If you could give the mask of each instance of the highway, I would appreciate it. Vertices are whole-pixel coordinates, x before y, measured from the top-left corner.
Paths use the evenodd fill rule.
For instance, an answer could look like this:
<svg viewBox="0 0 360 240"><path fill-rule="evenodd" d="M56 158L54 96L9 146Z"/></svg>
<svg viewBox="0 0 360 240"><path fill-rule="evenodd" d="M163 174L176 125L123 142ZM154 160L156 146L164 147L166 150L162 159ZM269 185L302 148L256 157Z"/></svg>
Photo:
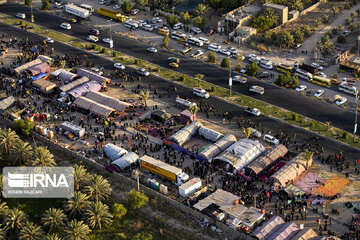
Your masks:
<svg viewBox="0 0 360 240"><path fill-rule="evenodd" d="M330 121L332 125L341 129L351 132L353 131L355 113L299 94L253 79L249 79L248 83L241 85L233 85L233 91L247 95L251 95L255 98L297 113L322 122ZM167 58L176 54L162 49L155 56L146 51L148 45L128 38L117 35L113 36L114 44L114 49L124 53L159 65L163 67L169 67ZM224 87L228 87L228 71L209 64L205 63L186 57L178 55L181 62L178 71L192 76L198 73L204 74L204 80L211 83ZM84 24L72 24L72 30L63 30L58 26L63 22L68 20L58 16L49 14L38 10L34 10L35 23L54 30L65 33L84 40L89 34L91 27ZM1 5L0 12L14 16L19 12L26 13L28 21L30 17L30 8L16 4L5 4ZM251 85L258 85L265 88L265 94L261 96L249 94L249 88ZM108 37L108 34L103 30L98 39ZM99 41L98 44L104 46L108 45Z"/></svg>
<svg viewBox="0 0 360 240"><path fill-rule="evenodd" d="M296 140L299 142L306 142L311 137L317 136L312 133L292 126L286 123L275 120L266 116L261 115L258 117L245 113L243 109L239 107L219 99L211 97L205 101L224 111L231 111L236 119L241 116L249 118L254 122L261 122L265 130L271 130L274 134L280 129L292 136L296 133ZM319 143L324 147L325 151L331 153L343 151L347 160L350 160L353 164L360 156L360 150L349 147L323 137L319 137ZM14 37L21 39L28 37L30 39L35 43L39 43L44 40L44 37L28 32L0 23L0 34L10 34ZM65 44L54 41L56 42L50 46L55 48L56 54L66 53L75 56L83 56L84 51L77 49ZM142 77L142 82L146 85L150 84L159 88L160 92L166 92L166 91L170 84L169 82L157 77L151 75L148 77ZM114 71L113 62L94 54L87 54L90 61L96 63L96 66L102 66L109 71ZM189 89L179 85L177 87L179 95L190 98L190 99L195 97ZM125 72L132 74L136 74L133 68L126 67ZM242 131L240 128L238 131Z"/></svg>

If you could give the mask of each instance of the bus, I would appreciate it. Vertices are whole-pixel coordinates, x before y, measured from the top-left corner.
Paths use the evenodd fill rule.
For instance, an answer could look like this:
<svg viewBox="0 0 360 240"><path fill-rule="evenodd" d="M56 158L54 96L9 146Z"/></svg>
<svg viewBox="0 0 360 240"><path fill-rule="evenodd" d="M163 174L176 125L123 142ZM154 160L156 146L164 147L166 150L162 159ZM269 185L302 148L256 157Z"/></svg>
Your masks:
<svg viewBox="0 0 360 240"><path fill-rule="evenodd" d="M85 4L81 4L80 7L86 9L90 12L90 14L94 12L94 8L90 5Z"/></svg>
<svg viewBox="0 0 360 240"><path fill-rule="evenodd" d="M161 28L158 30L158 34L159 33L163 35L169 35L169 29L167 28Z"/></svg>
<svg viewBox="0 0 360 240"><path fill-rule="evenodd" d="M185 40L186 38L186 34L178 31L173 31L171 34L171 38L178 40L181 39Z"/></svg>
<svg viewBox="0 0 360 240"><path fill-rule="evenodd" d="M300 78L301 78L308 81L312 81L313 75L310 73L304 70L300 69L296 69L295 74L296 75Z"/></svg>
<svg viewBox="0 0 360 240"><path fill-rule="evenodd" d="M329 79L314 75L311 82L318 85L326 87L329 87L327 88L331 87L331 80Z"/></svg>
<svg viewBox="0 0 360 240"><path fill-rule="evenodd" d="M356 87L349 85L345 83L341 83L340 85L339 83L339 91L342 91L349 94L356 95L357 89Z"/></svg>
<svg viewBox="0 0 360 240"><path fill-rule="evenodd" d="M124 24L126 27L133 29L138 29L139 25L138 23L131 21L125 21Z"/></svg>
<svg viewBox="0 0 360 240"><path fill-rule="evenodd" d="M200 46L203 46L203 42L200 40L196 38L188 38L187 42L194 45L202 47Z"/></svg>
<svg viewBox="0 0 360 240"><path fill-rule="evenodd" d="M293 67L291 66L279 63L277 64L276 65L276 70L280 72L286 73L288 72L292 73L293 71Z"/></svg>

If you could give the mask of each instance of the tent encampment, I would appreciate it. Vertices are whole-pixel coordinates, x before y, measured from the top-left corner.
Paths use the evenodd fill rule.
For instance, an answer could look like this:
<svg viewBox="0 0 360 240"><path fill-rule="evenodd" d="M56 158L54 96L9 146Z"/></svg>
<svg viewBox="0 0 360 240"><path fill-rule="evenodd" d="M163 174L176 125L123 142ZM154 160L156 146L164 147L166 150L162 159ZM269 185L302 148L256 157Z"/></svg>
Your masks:
<svg viewBox="0 0 360 240"><path fill-rule="evenodd" d="M215 143L211 145L202 151L199 155L203 158L208 160L209 162L216 156L236 142L237 139L236 138L233 134L228 134L222 138Z"/></svg>
<svg viewBox="0 0 360 240"><path fill-rule="evenodd" d="M167 120L171 118L171 114L168 113L164 110L156 110L151 113L151 118L156 121L158 122L165 123L166 121Z"/></svg>
<svg viewBox="0 0 360 240"><path fill-rule="evenodd" d="M106 144L103 150L105 154L109 157L111 161L114 161L120 158L129 152L127 150L113 144L109 143L107 144Z"/></svg>
<svg viewBox="0 0 360 240"><path fill-rule="evenodd" d="M256 160L252 162L247 166L246 165L246 170L252 175L257 175L268 168L280 158L285 156L288 151L288 150L284 145L280 144L275 146L268 151L262 156Z"/></svg>
<svg viewBox="0 0 360 240"><path fill-rule="evenodd" d="M181 146L182 145L186 142L190 140L190 139L198 130L202 125L200 122L195 121L181 129L177 132L171 136L170 136L168 140L173 141L177 144Z"/></svg>
<svg viewBox="0 0 360 240"><path fill-rule="evenodd" d="M269 178L269 182L272 182L276 184L280 184L282 187L286 187L286 186L288 182L296 179L302 173L306 170L306 166L310 167L312 163L312 157L307 163L304 158L302 153L301 153L296 156L296 157L289 161L286 165L281 168L276 172Z"/></svg>
<svg viewBox="0 0 360 240"><path fill-rule="evenodd" d="M293 236L291 240L308 240L314 238L318 236L315 231L311 228L306 228L308 229L303 229L298 232L295 236Z"/></svg>
<svg viewBox="0 0 360 240"><path fill-rule="evenodd" d="M240 139L240 140L233 144L222 153L218 156L213 159L224 161L232 165L235 169L239 171L254 160L255 159L265 152L265 148L264 147L261 143L248 139Z"/></svg>
<svg viewBox="0 0 360 240"><path fill-rule="evenodd" d="M296 234L300 229L297 224L296 224L293 222L286 222L271 235L266 239L269 240L291 240L293 236L297 235Z"/></svg>
<svg viewBox="0 0 360 240"><path fill-rule="evenodd" d="M78 69L77 74L77 75L81 77L85 76L89 78L92 81L96 81L101 84L104 82L109 83L111 82L111 79L104 77L91 71L90 71L83 69Z"/></svg>
<svg viewBox="0 0 360 240"><path fill-rule="evenodd" d="M102 117L106 117L111 114L115 110L111 108L96 102L92 100L85 97L78 97L73 103L74 106L81 109L88 110L92 113L94 114Z"/></svg>
<svg viewBox="0 0 360 240"><path fill-rule="evenodd" d="M224 135L218 132L204 126L201 126L198 131L199 135L210 141L215 142L217 141L224 136Z"/></svg>
<svg viewBox="0 0 360 240"><path fill-rule="evenodd" d="M75 98L77 98L81 96L83 96L87 93L91 91L96 91L96 92L101 90L101 84L100 84L96 81L89 81L69 91L68 94Z"/></svg>
<svg viewBox="0 0 360 240"><path fill-rule="evenodd" d="M130 103L124 102L117 99L98 92L91 91L85 94L86 99L87 98L104 105L116 110L116 111L120 112L124 112L127 107L128 109L131 105Z"/></svg>
<svg viewBox="0 0 360 240"><path fill-rule="evenodd" d="M269 237L281 227L285 222L281 217L277 216L272 216L272 217L260 226L259 226L253 231L251 235L255 237L260 240L262 239L266 239Z"/></svg>
<svg viewBox="0 0 360 240"><path fill-rule="evenodd" d="M28 62L14 69L14 72L19 75L28 69L34 66L42 63L41 59L35 59L35 60Z"/></svg>
<svg viewBox="0 0 360 240"><path fill-rule="evenodd" d="M61 87L60 86L60 91L63 92L67 92L87 82L89 82L89 79L86 77L82 77L65 85Z"/></svg>
<svg viewBox="0 0 360 240"><path fill-rule="evenodd" d="M138 155L133 152L129 152L120 158L117 159L112 162L112 164L117 166L117 167L121 169L125 169L125 168L130 166L131 164L135 163L140 160L139 159Z"/></svg>

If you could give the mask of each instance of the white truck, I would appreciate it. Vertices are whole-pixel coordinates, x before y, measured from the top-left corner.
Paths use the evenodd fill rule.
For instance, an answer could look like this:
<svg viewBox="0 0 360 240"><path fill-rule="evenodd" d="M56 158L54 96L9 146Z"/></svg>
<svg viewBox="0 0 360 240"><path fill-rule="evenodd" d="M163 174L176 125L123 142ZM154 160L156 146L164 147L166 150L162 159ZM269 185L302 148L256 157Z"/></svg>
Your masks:
<svg viewBox="0 0 360 240"><path fill-rule="evenodd" d="M253 86L248 90L251 92L252 92L262 95L264 94L264 88L259 86Z"/></svg>
<svg viewBox="0 0 360 240"><path fill-rule="evenodd" d="M196 192L200 189L201 189L202 183L201 179L199 178L193 178L184 184L180 186L179 187L179 195L183 197L187 197Z"/></svg>
<svg viewBox="0 0 360 240"><path fill-rule="evenodd" d="M84 19L88 18L90 15L90 11L88 10L75 5L72 3L68 3L70 4L66 4L64 8L64 11L68 13Z"/></svg>

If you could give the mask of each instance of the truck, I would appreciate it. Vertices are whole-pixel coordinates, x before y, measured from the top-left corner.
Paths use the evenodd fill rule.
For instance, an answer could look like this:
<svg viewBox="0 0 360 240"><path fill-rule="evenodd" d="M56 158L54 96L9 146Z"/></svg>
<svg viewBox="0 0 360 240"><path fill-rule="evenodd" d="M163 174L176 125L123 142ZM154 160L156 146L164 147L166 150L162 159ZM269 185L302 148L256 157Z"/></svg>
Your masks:
<svg viewBox="0 0 360 240"><path fill-rule="evenodd" d="M264 88L259 86L251 86L249 90L251 92L256 93L262 95L264 94Z"/></svg>
<svg viewBox="0 0 360 240"><path fill-rule="evenodd" d="M64 8L64 11L68 13L84 19L88 18L90 16L90 12L86 9L79 7L72 3L68 3L70 4L66 4Z"/></svg>
<svg viewBox="0 0 360 240"><path fill-rule="evenodd" d="M199 178L194 178L188 181L184 184L180 186L179 187L179 195L183 197L187 197L196 192L200 189L201 189L202 183L201 179Z"/></svg>
<svg viewBox="0 0 360 240"><path fill-rule="evenodd" d="M119 20L117 21L124 22L126 19L126 17L118 12L116 11L111 10L103 8L99 8L97 11L98 14L104 16L108 17L112 19Z"/></svg>
<svg viewBox="0 0 360 240"><path fill-rule="evenodd" d="M186 182L189 178L187 174L182 171L182 169L175 167L166 163L155 159L146 155L144 155L144 156L140 158L140 168L153 174L157 175L166 179L174 183L179 186Z"/></svg>
<svg viewBox="0 0 360 240"><path fill-rule="evenodd" d="M294 64L294 68L295 70L297 69L301 69L306 71L314 75L317 74L318 70L319 69L308 64L306 64L302 62L297 62Z"/></svg>

